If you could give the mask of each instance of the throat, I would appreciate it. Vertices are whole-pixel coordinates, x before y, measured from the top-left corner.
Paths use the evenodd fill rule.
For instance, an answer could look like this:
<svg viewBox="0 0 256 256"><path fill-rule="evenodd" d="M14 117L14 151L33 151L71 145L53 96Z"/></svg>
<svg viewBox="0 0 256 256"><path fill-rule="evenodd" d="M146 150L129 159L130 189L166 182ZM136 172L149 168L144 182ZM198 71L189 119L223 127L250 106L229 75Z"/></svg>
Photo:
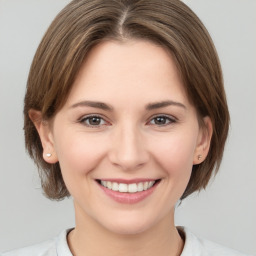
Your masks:
<svg viewBox="0 0 256 256"><path fill-rule="evenodd" d="M174 256L180 255L183 249L184 243L178 231L174 225L171 225L170 220L171 218L169 214L165 221L161 221L146 231L135 234L122 234L114 233L109 230L104 228L100 224L88 219L85 223L77 222L76 228L70 231L67 236L67 242L73 256L88 255L121 256L153 256L157 255L166 256Z"/></svg>

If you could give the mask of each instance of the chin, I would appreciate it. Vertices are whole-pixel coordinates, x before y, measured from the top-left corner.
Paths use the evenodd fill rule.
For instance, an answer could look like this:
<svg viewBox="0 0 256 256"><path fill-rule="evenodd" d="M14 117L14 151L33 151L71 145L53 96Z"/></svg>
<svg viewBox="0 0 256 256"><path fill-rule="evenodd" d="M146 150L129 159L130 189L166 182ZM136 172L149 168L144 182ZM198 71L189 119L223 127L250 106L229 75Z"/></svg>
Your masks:
<svg viewBox="0 0 256 256"><path fill-rule="evenodd" d="M135 216L131 216L133 215L131 212L130 216L125 214L125 215L120 214L119 216L114 218L111 220L106 220L106 222L100 224L102 225L108 230L113 233L119 234L122 235L133 235L145 232L146 231L151 229L157 222L157 220L153 218L146 218L146 216Z"/></svg>

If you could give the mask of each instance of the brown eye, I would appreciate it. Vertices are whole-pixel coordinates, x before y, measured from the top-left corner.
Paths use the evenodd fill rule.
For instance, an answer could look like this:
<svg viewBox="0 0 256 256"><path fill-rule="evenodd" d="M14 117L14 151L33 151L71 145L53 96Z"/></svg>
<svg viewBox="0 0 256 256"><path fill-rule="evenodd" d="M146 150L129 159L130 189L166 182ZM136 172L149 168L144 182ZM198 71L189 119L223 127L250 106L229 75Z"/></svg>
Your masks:
<svg viewBox="0 0 256 256"><path fill-rule="evenodd" d="M97 117L92 117L88 118L88 123L91 125L100 125L101 123L101 118Z"/></svg>
<svg viewBox="0 0 256 256"><path fill-rule="evenodd" d="M92 127L94 127L92 126L96 127L104 125L106 125L106 121L102 118L98 116L87 116L89 117L85 117L79 121L87 126Z"/></svg>
<svg viewBox="0 0 256 256"><path fill-rule="evenodd" d="M175 120L174 119L167 116L158 116L154 117L152 120L151 118L150 124L154 125L161 126L167 125L175 122Z"/></svg>

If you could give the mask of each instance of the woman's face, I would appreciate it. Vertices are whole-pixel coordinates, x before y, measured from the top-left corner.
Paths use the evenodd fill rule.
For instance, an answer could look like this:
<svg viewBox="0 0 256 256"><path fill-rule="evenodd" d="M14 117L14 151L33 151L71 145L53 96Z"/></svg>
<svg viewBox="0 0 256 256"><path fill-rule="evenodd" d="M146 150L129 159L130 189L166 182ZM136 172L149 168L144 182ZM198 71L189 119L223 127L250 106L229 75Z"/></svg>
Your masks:
<svg viewBox="0 0 256 256"><path fill-rule="evenodd" d="M49 133L47 142L43 143L45 148L53 153L53 158L45 161L59 161L65 183L70 193L73 197L76 210L81 218L90 219L101 226L116 233L132 234L144 231L165 220L172 218L175 205L183 193L188 183L191 173L193 164L199 164L198 155L203 153L207 143L207 137L199 126L195 108L191 105L185 93L181 79L171 56L166 50L147 41L134 40L121 43L110 41L102 43L94 48L90 53L80 71L65 105L56 115Z"/></svg>

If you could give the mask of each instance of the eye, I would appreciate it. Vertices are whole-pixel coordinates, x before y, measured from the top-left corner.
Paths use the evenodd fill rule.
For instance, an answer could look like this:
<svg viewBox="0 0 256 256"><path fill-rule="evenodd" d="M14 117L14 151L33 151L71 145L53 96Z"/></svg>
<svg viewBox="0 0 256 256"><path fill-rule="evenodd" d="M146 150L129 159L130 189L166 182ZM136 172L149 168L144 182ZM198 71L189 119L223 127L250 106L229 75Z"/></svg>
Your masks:
<svg viewBox="0 0 256 256"><path fill-rule="evenodd" d="M160 116L157 116L152 119L151 119L149 123L152 125L163 126L173 123L174 123L177 121L173 118L168 116L162 115L158 115Z"/></svg>
<svg viewBox="0 0 256 256"><path fill-rule="evenodd" d="M107 122L101 117L96 115L92 115L90 116L86 116L82 118L81 118L79 122L87 126L92 127L97 127L105 125L107 125Z"/></svg>

